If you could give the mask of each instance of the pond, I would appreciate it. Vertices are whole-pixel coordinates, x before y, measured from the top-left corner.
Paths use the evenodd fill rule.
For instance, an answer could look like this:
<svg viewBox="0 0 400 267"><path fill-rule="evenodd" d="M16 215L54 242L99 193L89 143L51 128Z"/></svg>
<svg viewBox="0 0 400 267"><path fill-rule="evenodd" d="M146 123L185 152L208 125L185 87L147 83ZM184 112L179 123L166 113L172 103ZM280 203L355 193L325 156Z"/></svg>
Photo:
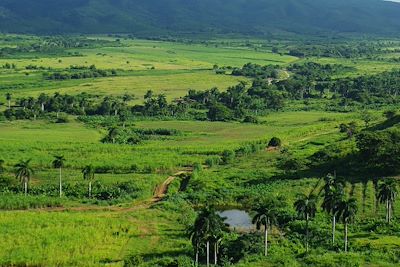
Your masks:
<svg viewBox="0 0 400 267"><path fill-rule="evenodd" d="M250 231L254 229L254 225L252 223L252 219L250 215L245 211L236 209L232 209L230 210L220 211L219 214L221 217L225 217L226 218L225 223L227 223L232 229L240 231Z"/></svg>

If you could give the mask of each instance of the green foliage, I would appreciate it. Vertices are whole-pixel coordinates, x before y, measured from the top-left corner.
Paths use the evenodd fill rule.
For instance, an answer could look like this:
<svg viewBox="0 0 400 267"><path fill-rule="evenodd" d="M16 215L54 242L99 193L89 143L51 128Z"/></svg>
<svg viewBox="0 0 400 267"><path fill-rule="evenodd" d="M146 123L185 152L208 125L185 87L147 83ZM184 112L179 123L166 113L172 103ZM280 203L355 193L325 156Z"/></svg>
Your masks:
<svg viewBox="0 0 400 267"><path fill-rule="evenodd" d="M271 139L268 144L269 147L280 147L282 144L281 138L280 140L278 137L274 137L272 138Z"/></svg>
<svg viewBox="0 0 400 267"><path fill-rule="evenodd" d="M226 150L222 153L222 157L221 159L224 164L229 164L233 162L235 158L236 154L234 151L230 150Z"/></svg>
<svg viewBox="0 0 400 267"><path fill-rule="evenodd" d="M232 119L233 117L233 112L227 107L219 103L215 103L210 107L208 112L207 115L208 119L212 121L228 121Z"/></svg>
<svg viewBox="0 0 400 267"><path fill-rule="evenodd" d="M134 267L142 265L144 262L143 258L139 255L130 255L124 258L124 267Z"/></svg>
<svg viewBox="0 0 400 267"><path fill-rule="evenodd" d="M43 196L27 196L19 195L8 193L2 193L0 196L0 210L17 210L36 209L41 208L60 207L64 204L62 202L59 198Z"/></svg>

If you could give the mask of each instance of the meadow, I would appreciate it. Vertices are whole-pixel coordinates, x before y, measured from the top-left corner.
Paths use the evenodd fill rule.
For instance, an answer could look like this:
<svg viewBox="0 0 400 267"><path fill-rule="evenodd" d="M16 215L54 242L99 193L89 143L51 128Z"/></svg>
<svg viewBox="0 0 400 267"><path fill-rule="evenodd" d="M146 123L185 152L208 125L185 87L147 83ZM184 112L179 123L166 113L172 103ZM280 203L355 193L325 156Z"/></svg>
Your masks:
<svg viewBox="0 0 400 267"><path fill-rule="evenodd" d="M356 198L359 211L355 223L350 226L350 253L343 252L343 224L338 225L338 244L332 248L326 241L330 235L330 217L319 210L310 225L313 232L310 254L303 251L303 221L297 220L293 206L299 194L322 191L325 174L319 169L307 169L313 162L303 163L316 153L333 146L340 153L341 146L353 150L357 142L342 127L354 123L360 132L387 121L382 109L329 112L322 109L331 99L315 99L288 101L281 111L271 110L254 115L255 121L236 120L216 121L157 116L132 116L117 127L147 131L161 129L180 134L153 136L135 144L101 142L111 130L100 123L89 123L72 114L60 114L65 121L57 121L54 114L32 119L9 119L0 115L0 160L5 160L0 177L0 266L193 266L193 247L186 230L193 224L199 209L211 203L221 210L233 207L251 212L256 202L271 197L288 203L284 219L291 218L286 228L273 227L271 235L271 250L268 258L262 256L262 234L233 232L226 235L223 264L246 267L259 266L397 266L400 261L397 215L400 207L396 205L394 223L388 227L384 222L384 206L375 211L375 190L373 182L362 183L345 171L337 174L346 180L345 193ZM395 62L361 58L330 58L318 57L298 58L284 53L292 43L276 41L265 43L261 40L219 39L203 42L178 42L131 39L122 37L88 36L84 38L97 42L93 46L18 52L0 56L0 111L8 111L6 93L12 93L10 109L18 109L17 98L57 93L75 95L84 92L98 96L135 95L128 105L143 104L143 96L148 90L165 95L168 102L185 96L189 89L204 90L217 87L223 92L243 80L249 85L254 81L249 77L217 74L213 65L239 67L249 62L265 65L280 65L283 69L294 63L317 62L324 64L340 64L355 68L345 76L379 73L397 67ZM103 70L116 69L117 76L61 80L46 80L43 75L49 68L53 71L65 71L72 66L94 66ZM21 182L15 178L15 164L29 159L33 171L27 196L23 196ZM15 47L42 43L42 38L31 36L0 36L0 47ZM87 183L81 170L91 164L96 170L94 182L94 197L87 196ZM62 170L65 191L63 197L58 197L59 170L52 163L56 155L63 155L65 160ZM229 262L229 246L239 241L237 261ZM288 158L301 166L295 170L286 170L280 166ZM169 180L163 199L154 199L155 191ZM281 148L271 149L267 144L275 136L282 141ZM274 46L279 46L281 53L271 52ZM108 115L103 120L115 120L116 116ZM15 68L1 67L7 64L14 64ZM365 114L372 117L366 121Z"/></svg>

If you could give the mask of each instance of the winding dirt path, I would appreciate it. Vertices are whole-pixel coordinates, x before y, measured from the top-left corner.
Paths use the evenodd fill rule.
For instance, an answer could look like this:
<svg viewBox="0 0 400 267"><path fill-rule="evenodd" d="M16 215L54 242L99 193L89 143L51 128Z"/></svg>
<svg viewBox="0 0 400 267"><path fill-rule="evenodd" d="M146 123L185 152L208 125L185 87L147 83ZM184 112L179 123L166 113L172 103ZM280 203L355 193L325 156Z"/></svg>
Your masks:
<svg viewBox="0 0 400 267"><path fill-rule="evenodd" d="M191 169L186 169L188 170L183 170L178 172L173 175L168 177L163 183L157 186L153 194L153 198L151 199L151 203L156 203L160 201L165 197L168 192L168 189L171 183L178 177L187 173L191 172Z"/></svg>
<svg viewBox="0 0 400 267"><path fill-rule="evenodd" d="M133 203L130 207L108 206L92 206L70 207L55 207L35 209L23 210L19 211L49 211L53 212L76 211L101 211L124 212L128 212L143 209L149 208L153 205L163 200L168 192L169 187L174 180L181 175L188 174L192 172L192 168L186 168L170 176L164 181L155 188L153 195L150 199L146 199L139 202Z"/></svg>

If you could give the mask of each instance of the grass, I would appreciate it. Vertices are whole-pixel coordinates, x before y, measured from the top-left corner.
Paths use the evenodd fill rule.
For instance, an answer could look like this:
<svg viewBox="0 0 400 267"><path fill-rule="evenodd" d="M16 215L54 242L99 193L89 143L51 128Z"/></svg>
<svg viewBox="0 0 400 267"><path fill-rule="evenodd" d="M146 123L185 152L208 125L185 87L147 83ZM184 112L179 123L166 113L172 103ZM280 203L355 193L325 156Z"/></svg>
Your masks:
<svg viewBox="0 0 400 267"><path fill-rule="evenodd" d="M57 124L46 121L0 121L0 159L5 159L6 175L13 180L13 167L19 160L31 158L35 173L31 183L33 187L50 184L56 186L58 181L58 170L51 168L52 156L62 154L67 159L62 178L67 183L83 183L81 168L88 164L106 168L108 172L95 175L97 180L107 185L128 181L140 189L136 200L130 199L113 207L112 211L93 209L96 203L83 200L0 195L0 265L9 266L25 265L32 266L122 266L126 257L138 255L143 258L148 266L160 266L163 259L175 259L180 256L191 256L192 249L184 230L193 221L194 211L182 198L187 194L201 205L218 197L221 205L246 206L250 198L280 195L285 196L290 207L299 193L312 191L320 177L304 174L295 175L284 173L275 166L281 155L276 151L264 151L237 158L233 163L203 170L190 181L187 193L178 193L180 178L173 181L172 188L176 189L165 201L150 208L138 206L133 210L126 210L151 198L155 187L176 171L186 166L205 162L207 158L222 154L225 149L233 150L249 142L279 137L287 149L298 157L307 157L325 146L343 140L337 125L343 122L360 121L360 114L350 113L287 111L259 116L260 124L247 124L236 122L162 121L134 121L135 128L163 128L180 130L183 135L145 141L136 146L100 143L106 131L87 126L71 117L69 124ZM24 55L0 60L0 66L6 62L16 63L17 71L0 69L0 101L5 102L4 93L11 91L13 98L35 96L43 92L50 93L58 92L72 94L86 92L101 95L135 94L138 98L132 103L140 103L145 92L150 89L158 93L165 93L169 100L185 95L188 89L204 90L215 86L223 90L245 78L217 75L211 70L214 64L239 67L248 62L284 65L304 61L293 57L274 54L267 50L258 50L244 46L244 41L230 41L223 44L191 44L138 40L122 40L122 46L74 49L67 52L78 52L84 56ZM75 65L95 65L102 69L118 68L121 76L94 79L62 81L44 81L41 71L25 71L24 67L31 64L59 69ZM350 240L352 248L370 246L380 251L399 249L400 240L392 234L372 234L361 229L355 233L351 227ZM334 63L357 67L352 75L381 72L395 67L395 63L356 59L338 59L312 58L311 60L323 63ZM373 209L374 205L373 184L368 182L364 214L362 203L362 184L354 184L354 195L359 201L359 222L374 217L384 218L383 207L376 214ZM347 255L317 251L307 259L294 257L294 252L283 256L272 251L272 258L279 258L298 266L316 264L320 256L326 262L344 261ZM353 252L357 262L369 259L365 266L394 266L388 258ZM277 266L275 261L256 256L238 264L238 266ZM277 234L272 236L272 247L277 246L281 240ZM62 206L67 208L57 211L48 211L47 206ZM24 36L24 42L35 42L35 37ZM0 45L11 45L5 41L0 36ZM24 211L3 211L6 209L29 209ZM397 205L395 215L400 211ZM41 207L41 211L31 209Z"/></svg>

